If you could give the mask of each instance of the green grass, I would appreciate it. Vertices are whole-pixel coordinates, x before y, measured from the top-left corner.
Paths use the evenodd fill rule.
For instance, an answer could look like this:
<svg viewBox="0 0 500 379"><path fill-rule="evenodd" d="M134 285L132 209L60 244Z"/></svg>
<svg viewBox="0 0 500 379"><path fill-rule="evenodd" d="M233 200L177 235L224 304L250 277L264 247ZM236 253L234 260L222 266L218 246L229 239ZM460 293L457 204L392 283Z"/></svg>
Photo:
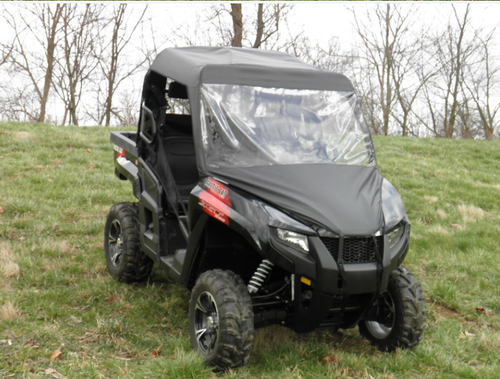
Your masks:
<svg viewBox="0 0 500 379"><path fill-rule="evenodd" d="M82 128L0 122L0 378L43 378L47 377L86 378L287 378L497 378L500 371L498 352L500 345L500 262L499 258L500 192L500 142L375 137L380 170L400 191L412 223L411 249L405 264L413 271L425 291L428 321L424 339L417 349L389 354L379 352L360 337L356 329L336 334L321 332L299 335L278 327L259 330L249 365L241 369L215 375L190 348L187 323L189 293L170 282L157 269L147 284L127 285L116 282L107 274L102 247L104 221L109 208L116 202L133 201L130 184L115 179L112 163L112 146L107 128ZM63 352L58 362L50 360L57 348ZM335 354L335 360L323 365L322 358Z"/></svg>

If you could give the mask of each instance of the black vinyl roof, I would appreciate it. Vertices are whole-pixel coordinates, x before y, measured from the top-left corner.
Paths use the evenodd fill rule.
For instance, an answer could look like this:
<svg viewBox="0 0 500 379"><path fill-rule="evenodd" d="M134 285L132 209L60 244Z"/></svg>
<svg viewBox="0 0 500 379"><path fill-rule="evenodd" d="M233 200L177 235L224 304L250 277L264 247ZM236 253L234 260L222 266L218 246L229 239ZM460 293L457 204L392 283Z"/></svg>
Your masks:
<svg viewBox="0 0 500 379"><path fill-rule="evenodd" d="M169 48L162 51L156 58L150 69L163 76L171 78L189 87L196 87L203 83L216 83L271 86L287 88L351 91L353 90L351 82L343 75L322 70L305 63L294 57L280 52L248 48L218 47L185 47L181 48Z"/></svg>

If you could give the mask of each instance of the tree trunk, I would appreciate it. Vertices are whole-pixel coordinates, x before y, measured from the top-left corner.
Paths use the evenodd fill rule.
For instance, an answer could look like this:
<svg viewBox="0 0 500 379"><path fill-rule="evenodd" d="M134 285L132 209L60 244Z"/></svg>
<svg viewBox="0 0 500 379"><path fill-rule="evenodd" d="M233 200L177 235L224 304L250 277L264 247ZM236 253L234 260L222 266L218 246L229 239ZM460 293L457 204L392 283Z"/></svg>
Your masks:
<svg viewBox="0 0 500 379"><path fill-rule="evenodd" d="M233 26L234 34L231 46L236 47L242 47L243 33L243 23L242 8L242 4L238 4L232 3L231 6L231 14L233 22Z"/></svg>
<svg viewBox="0 0 500 379"><path fill-rule="evenodd" d="M257 23L257 31L255 41L252 47L254 48L258 48L260 47L262 43L262 39L264 31L263 11L263 4L259 2L258 6Z"/></svg>
<svg viewBox="0 0 500 379"><path fill-rule="evenodd" d="M111 42L111 49L110 66L109 71L107 75L108 84L106 100L105 113L105 126L109 127L111 122L112 108L112 101L114 94L117 71L119 53L119 36L120 28L122 24L124 17L126 9L126 4L121 4L114 18L114 22L113 31Z"/></svg>
<svg viewBox="0 0 500 379"><path fill-rule="evenodd" d="M51 25L45 25L47 36L47 43L46 58L47 66L45 74L42 96L40 100L40 111L36 121L39 122L44 122L46 115L46 106L48 101L50 89L52 85L52 80L54 65L54 56L57 43L56 36L59 22L63 10L66 4L57 4L54 15L50 19ZM50 8L46 7L47 12L50 12Z"/></svg>

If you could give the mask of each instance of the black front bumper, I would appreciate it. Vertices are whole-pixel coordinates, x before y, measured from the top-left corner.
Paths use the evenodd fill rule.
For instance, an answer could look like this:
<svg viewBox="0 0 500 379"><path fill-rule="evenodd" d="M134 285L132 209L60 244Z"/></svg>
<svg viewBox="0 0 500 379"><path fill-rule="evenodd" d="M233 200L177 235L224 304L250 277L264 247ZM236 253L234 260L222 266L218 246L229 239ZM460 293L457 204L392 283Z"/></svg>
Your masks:
<svg viewBox="0 0 500 379"><path fill-rule="evenodd" d="M390 250L387 235L376 237L359 238L354 242L362 246L359 250L360 259L349 255L347 249L341 249L345 242L343 238L339 239L339 251L334 251L322 238L315 236L309 236L309 253L303 252L287 245L272 235L270 243L270 257L275 263L294 274L294 286L293 313L288 323L291 328L298 332L308 332L330 323L345 327L354 326L362 316L371 306L377 295L385 290L388 284L390 273L400 265L408 250L410 225L405 226L404 237ZM367 247L378 249L376 253L366 253ZM333 317L338 313L341 317ZM352 239L345 244L352 243Z"/></svg>

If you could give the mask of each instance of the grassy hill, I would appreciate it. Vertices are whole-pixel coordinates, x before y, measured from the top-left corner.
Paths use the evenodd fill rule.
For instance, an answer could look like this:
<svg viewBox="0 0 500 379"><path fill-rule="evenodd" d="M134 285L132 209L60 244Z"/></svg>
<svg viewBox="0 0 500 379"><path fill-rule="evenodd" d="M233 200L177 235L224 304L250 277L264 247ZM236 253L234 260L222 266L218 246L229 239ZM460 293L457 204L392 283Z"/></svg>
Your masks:
<svg viewBox="0 0 500 379"><path fill-rule="evenodd" d="M157 269L149 282L141 285L127 285L116 282L107 274L102 247L104 221L109 208L116 202L133 201L130 184L114 178L109 129L65 127L0 122L0 378L31 378L45 377L70 378L214 378L213 374L190 349L187 322L189 293L167 280ZM497 378L500 371L498 352L500 343L500 141L477 141L376 137L375 141L380 171L399 189L412 223L412 243L405 265L413 271L425 292L428 324L423 341L416 350L385 354L374 349L353 330L333 334L326 332L298 335L279 327L258 330L250 365L239 370L216 375L221 378L328 378L339 377L362 378ZM327 355L333 358L327 365L320 361Z"/></svg>

